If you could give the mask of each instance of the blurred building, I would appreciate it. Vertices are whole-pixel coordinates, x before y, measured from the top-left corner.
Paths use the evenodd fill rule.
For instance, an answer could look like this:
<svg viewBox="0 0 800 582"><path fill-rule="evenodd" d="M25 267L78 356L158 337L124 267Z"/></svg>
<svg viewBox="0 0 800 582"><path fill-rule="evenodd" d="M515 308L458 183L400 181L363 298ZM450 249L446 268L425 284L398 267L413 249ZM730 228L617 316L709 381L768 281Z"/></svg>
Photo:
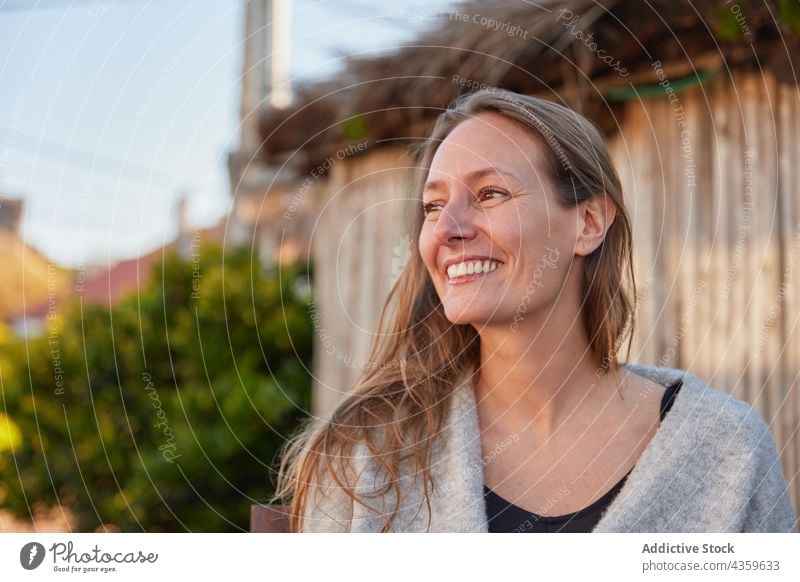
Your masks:
<svg viewBox="0 0 800 582"><path fill-rule="evenodd" d="M285 229L278 227L281 217L287 210L297 186L299 174L291 165L275 165L265 162L261 154L263 140L261 134L262 116L286 110L294 100L290 79L290 0L252 0L246 4L244 28L244 47L239 148L229 155L230 186L234 202L229 228L229 239L232 243L252 246L258 253L265 266L276 263L290 263L306 258L309 253L305 231L309 227L310 208L306 206L296 209L296 220L289 223Z"/></svg>
<svg viewBox="0 0 800 582"><path fill-rule="evenodd" d="M186 198L182 198L178 204L178 239L137 257L121 260L108 265L95 265L85 269L73 270L61 267L24 242L18 232L23 200L0 199L0 249L4 254L4 260L0 262L0 320L7 324L17 336L33 336L45 333L48 319L60 315L69 301L79 299L85 303L113 306L125 297L137 293L149 283L154 268L168 252L175 250L186 260L190 260L202 243L210 241L223 245L227 217L221 218L218 223L206 228L192 227L188 222Z"/></svg>
<svg viewBox="0 0 800 582"><path fill-rule="evenodd" d="M19 226L24 206L23 200L0 198L0 248L3 258L0 262L0 319L10 327L17 336L42 333L48 309L54 309L58 301L68 292L71 279L70 272L50 261L34 248L26 243L20 235Z"/></svg>

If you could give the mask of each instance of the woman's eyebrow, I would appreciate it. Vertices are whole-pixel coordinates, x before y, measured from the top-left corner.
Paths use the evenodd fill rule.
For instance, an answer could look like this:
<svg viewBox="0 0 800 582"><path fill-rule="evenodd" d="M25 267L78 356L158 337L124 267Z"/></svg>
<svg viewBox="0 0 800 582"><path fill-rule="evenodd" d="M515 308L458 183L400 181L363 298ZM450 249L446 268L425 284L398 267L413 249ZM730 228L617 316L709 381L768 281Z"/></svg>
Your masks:
<svg viewBox="0 0 800 582"><path fill-rule="evenodd" d="M468 173L465 177L464 182L469 184L477 181L489 175L500 176L511 179L518 183L522 183L518 177L509 171L496 167L486 167ZM441 190L446 188L446 183L442 180L431 180L426 182L423 188L423 192L434 190Z"/></svg>

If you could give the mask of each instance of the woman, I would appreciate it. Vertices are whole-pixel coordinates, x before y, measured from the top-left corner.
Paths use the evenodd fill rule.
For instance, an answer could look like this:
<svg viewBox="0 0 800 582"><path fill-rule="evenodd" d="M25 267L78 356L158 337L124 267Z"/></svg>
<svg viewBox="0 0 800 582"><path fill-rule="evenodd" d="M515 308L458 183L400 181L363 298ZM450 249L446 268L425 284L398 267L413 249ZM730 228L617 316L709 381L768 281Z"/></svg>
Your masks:
<svg viewBox="0 0 800 582"><path fill-rule="evenodd" d="M291 531L417 531L461 532L614 531L649 532L793 531L795 520L774 443L764 422L744 403L711 388L687 371L618 363L617 347L633 333L634 283L630 224L617 175L598 129L585 118L553 102L489 88L460 98L439 117L431 135L417 152L412 257L384 307L368 371L327 422L312 422L288 448L282 463L276 499L291 499Z"/></svg>

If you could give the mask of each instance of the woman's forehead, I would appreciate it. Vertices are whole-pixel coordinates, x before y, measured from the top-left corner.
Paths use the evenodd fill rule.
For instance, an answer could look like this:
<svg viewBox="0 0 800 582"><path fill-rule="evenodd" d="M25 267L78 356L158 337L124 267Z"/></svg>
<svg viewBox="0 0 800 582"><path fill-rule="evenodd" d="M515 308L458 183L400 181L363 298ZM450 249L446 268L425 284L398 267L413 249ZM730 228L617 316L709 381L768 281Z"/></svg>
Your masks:
<svg viewBox="0 0 800 582"><path fill-rule="evenodd" d="M537 175L540 167L540 143L528 131L515 121L494 113L484 113L464 121L455 127L439 146L432 160L428 176L432 181L456 177L463 178L487 168L496 169L498 175L506 174L523 180Z"/></svg>

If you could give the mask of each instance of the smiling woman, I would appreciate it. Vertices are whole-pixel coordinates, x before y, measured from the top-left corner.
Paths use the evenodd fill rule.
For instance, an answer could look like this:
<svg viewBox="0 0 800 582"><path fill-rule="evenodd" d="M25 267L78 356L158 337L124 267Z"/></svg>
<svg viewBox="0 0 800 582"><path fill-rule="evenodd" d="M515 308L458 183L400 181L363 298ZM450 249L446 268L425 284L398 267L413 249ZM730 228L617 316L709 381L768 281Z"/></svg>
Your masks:
<svg viewBox="0 0 800 582"><path fill-rule="evenodd" d="M291 501L291 531L534 532L638 531L642 532L791 531L795 522L774 444L765 423L748 405L710 387L686 371L619 363L617 349L633 332L635 288L631 228L619 181L599 130L588 120L559 104L502 90L486 89L463 96L441 114L430 136L416 152L411 259L386 301L370 360L373 364L327 422L314 421L290 443L283 458L275 500Z"/></svg>

